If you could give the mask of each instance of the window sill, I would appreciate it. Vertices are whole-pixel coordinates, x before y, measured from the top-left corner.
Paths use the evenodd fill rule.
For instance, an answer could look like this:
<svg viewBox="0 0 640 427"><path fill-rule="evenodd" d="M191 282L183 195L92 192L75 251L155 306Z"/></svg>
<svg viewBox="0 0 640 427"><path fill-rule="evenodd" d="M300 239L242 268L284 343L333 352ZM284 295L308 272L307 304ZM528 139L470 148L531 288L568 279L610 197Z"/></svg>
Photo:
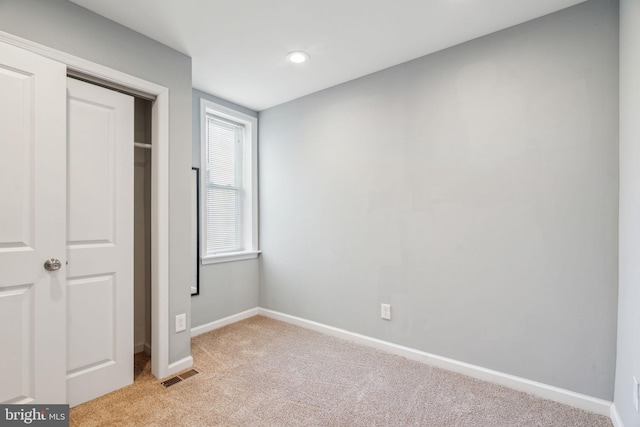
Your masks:
<svg viewBox="0 0 640 427"><path fill-rule="evenodd" d="M202 257L201 261L203 265L213 264L245 260L253 259L257 258L261 251L248 251L244 252L238 252Z"/></svg>

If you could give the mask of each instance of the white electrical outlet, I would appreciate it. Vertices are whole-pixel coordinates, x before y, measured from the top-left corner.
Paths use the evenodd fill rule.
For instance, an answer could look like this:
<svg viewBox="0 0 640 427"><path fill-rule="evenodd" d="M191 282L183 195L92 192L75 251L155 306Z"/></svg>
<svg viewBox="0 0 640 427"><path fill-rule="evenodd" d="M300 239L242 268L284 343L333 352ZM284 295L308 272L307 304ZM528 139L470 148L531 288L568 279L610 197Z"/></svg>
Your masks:
<svg viewBox="0 0 640 427"><path fill-rule="evenodd" d="M640 386L638 381L634 375L633 380L633 402L636 412L639 412L640 389Z"/></svg>
<svg viewBox="0 0 640 427"><path fill-rule="evenodd" d="M176 315L175 322L175 326L176 332L180 332L185 330L186 328L186 314L182 314Z"/></svg>
<svg viewBox="0 0 640 427"><path fill-rule="evenodd" d="M381 317L382 319L391 320L391 305L389 304L381 304Z"/></svg>

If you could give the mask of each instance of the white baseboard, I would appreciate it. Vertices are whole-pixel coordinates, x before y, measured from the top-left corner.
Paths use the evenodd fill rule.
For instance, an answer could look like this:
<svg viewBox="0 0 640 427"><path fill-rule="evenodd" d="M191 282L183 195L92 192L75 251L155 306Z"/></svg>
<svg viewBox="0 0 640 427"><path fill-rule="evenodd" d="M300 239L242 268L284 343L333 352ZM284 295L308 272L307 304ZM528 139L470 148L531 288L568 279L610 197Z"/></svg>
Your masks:
<svg viewBox="0 0 640 427"><path fill-rule="evenodd" d="M230 324L255 316L259 314L259 308L257 307L237 314L226 317L209 323L195 327L191 329L191 338L201 334L206 333Z"/></svg>
<svg viewBox="0 0 640 427"><path fill-rule="evenodd" d="M624 427L624 425L622 421L619 413L615 404L615 403L611 405L610 414L610 416L612 423L614 427Z"/></svg>
<svg viewBox="0 0 640 427"><path fill-rule="evenodd" d="M168 365L168 372L166 376L170 376L175 374L185 369L189 368L193 366L193 360L192 356L189 356Z"/></svg>
<svg viewBox="0 0 640 427"><path fill-rule="evenodd" d="M148 354L151 354L151 348L150 344L141 342L143 343L134 344L134 354L141 353L139 352L144 352Z"/></svg>
<svg viewBox="0 0 640 427"><path fill-rule="evenodd" d="M345 339L410 359L500 385L574 407L606 416L612 416L612 402L541 383L448 358L428 353L348 331L267 309L258 308L258 314L337 337Z"/></svg>

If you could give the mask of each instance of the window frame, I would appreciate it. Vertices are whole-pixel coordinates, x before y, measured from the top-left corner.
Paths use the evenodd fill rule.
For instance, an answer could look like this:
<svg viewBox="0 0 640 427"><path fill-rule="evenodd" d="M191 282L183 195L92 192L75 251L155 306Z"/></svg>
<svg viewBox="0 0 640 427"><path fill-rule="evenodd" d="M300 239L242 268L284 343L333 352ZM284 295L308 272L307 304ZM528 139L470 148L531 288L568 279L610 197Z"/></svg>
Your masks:
<svg viewBox="0 0 640 427"><path fill-rule="evenodd" d="M200 102L200 125L201 131L200 140L201 152L200 197L202 201L200 208L200 219L201 223L200 232L201 251L200 260L203 265L256 258L260 254L258 243L258 186L257 163L257 145L258 123L257 118L201 97ZM226 121L234 122L244 126L243 168L245 177L243 189L244 196L242 206L243 218L242 229L243 251L227 252L215 254L207 254L206 192L207 182L206 154L207 150L207 118L208 114Z"/></svg>

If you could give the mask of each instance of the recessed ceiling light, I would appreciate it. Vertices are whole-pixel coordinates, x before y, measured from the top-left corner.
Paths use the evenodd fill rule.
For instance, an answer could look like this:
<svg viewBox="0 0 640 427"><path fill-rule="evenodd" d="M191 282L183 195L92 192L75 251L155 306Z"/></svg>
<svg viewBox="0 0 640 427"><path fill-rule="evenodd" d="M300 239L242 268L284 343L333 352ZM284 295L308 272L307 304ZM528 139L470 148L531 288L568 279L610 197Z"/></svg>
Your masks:
<svg viewBox="0 0 640 427"><path fill-rule="evenodd" d="M287 59L291 62L298 64L303 63L309 60L310 56L306 53L301 51L292 51L287 54Z"/></svg>

